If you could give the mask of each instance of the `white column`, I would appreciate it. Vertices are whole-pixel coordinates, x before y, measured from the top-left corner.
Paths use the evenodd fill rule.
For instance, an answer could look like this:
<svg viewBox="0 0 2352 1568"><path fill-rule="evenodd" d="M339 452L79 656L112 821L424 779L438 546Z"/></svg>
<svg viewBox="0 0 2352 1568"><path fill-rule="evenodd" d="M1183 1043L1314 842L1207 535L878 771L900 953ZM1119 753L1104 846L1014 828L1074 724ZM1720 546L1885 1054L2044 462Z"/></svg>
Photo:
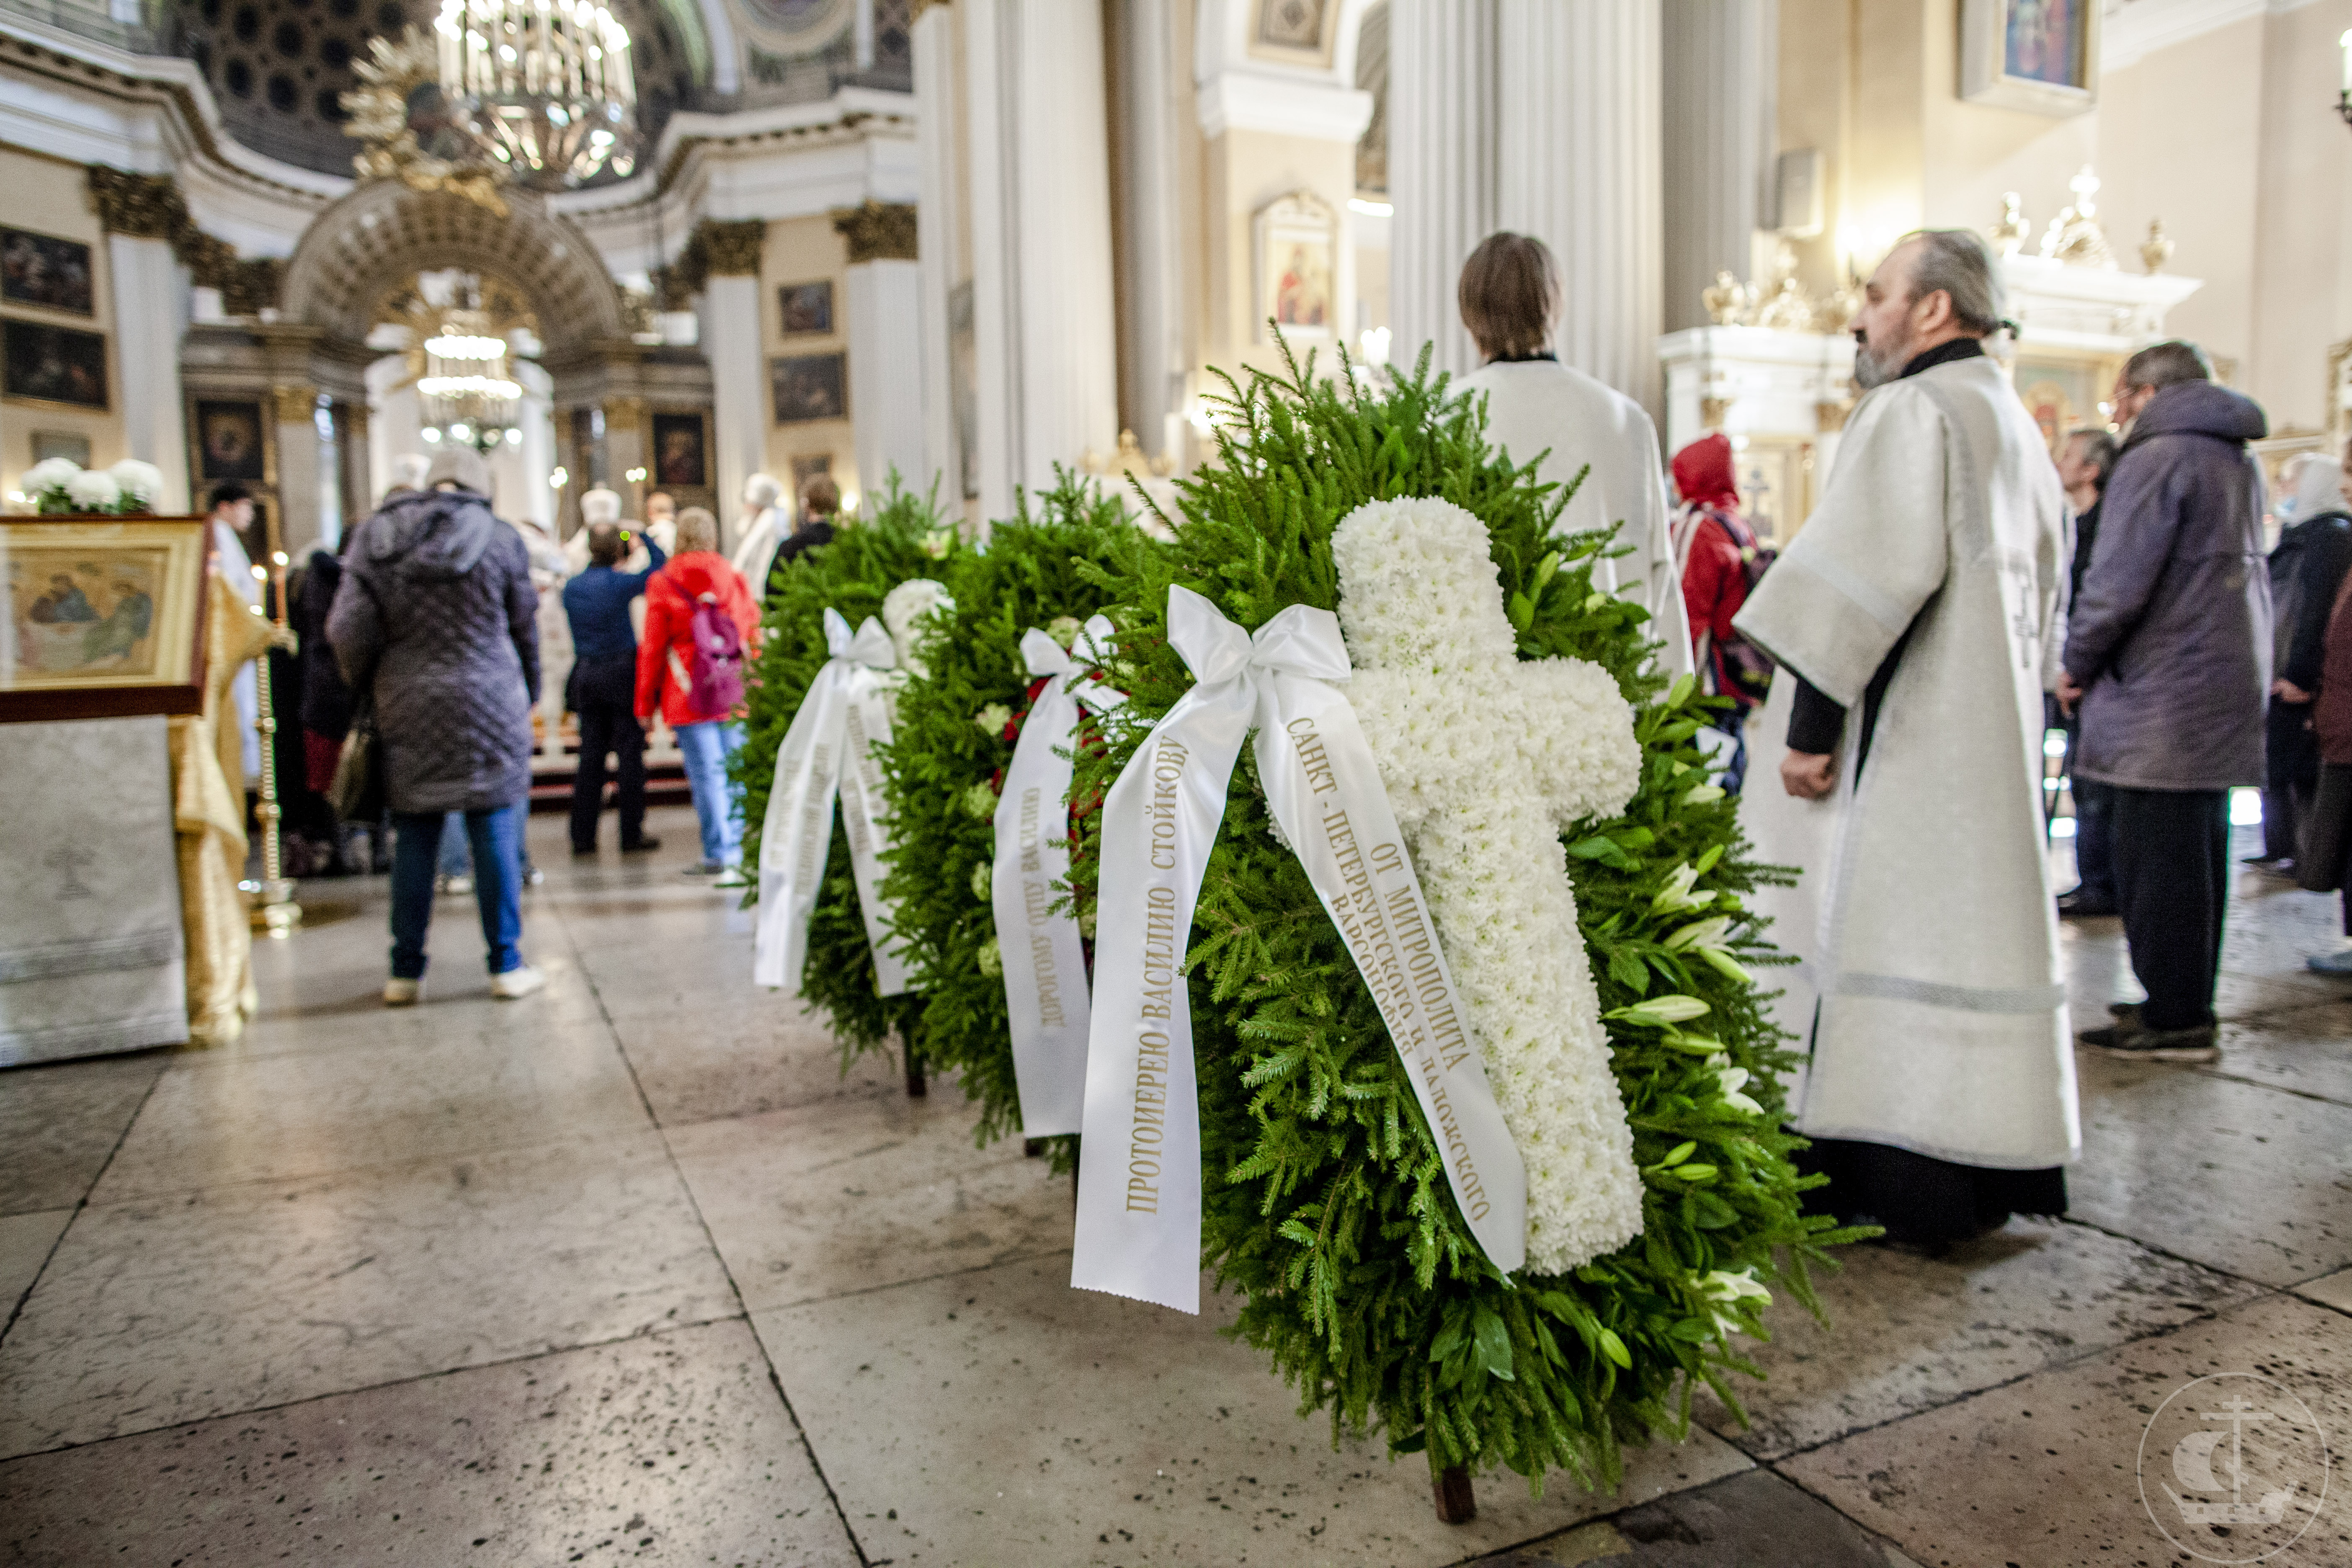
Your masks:
<svg viewBox="0 0 2352 1568"><path fill-rule="evenodd" d="M1510 130L1497 146L1496 226L1541 237L1557 257L1565 280L1565 304L1557 347L1562 360L1654 407L1662 301L1661 102L1660 19L1653 0L1499 0L1497 100L1500 122Z"/></svg>
<svg viewBox="0 0 2352 1568"><path fill-rule="evenodd" d="M1754 246L1775 153L1778 0L1664 0L1663 101L1673 109L1663 121L1664 329L1671 331L1707 324L1700 294L1721 270L1744 279L1751 276Z"/></svg>
<svg viewBox="0 0 2352 1568"><path fill-rule="evenodd" d="M1165 452L1181 461L1187 370L1186 257L1178 142L1181 127L1174 88L1184 77L1175 59L1176 9L1167 0L1129 0L1124 11L1122 74L1127 89L1121 107L1121 190L1128 243L1122 255L1125 315L1121 327L1130 379L1127 414L1144 449L1154 457Z"/></svg>
<svg viewBox="0 0 2352 1568"><path fill-rule="evenodd" d="M1104 43L1099 9L1031 0L971 0L966 42L971 147L982 516L993 520L1012 514L1014 486L1050 487L1055 464L1074 465L1090 448L1108 455L1117 447L1117 387Z"/></svg>
<svg viewBox="0 0 2352 1568"><path fill-rule="evenodd" d="M271 389L277 423L277 490L279 510L279 545L293 562L304 560L323 539L320 501L322 468L316 404L318 393L308 385L280 385Z"/></svg>
<svg viewBox="0 0 2352 1568"><path fill-rule="evenodd" d="M1475 345L1460 321L1455 290L1462 264L1479 240L1496 226L1495 204L1498 121L1496 88L1497 0L1393 0L1391 12L1389 171L1394 214L1391 232L1392 362L1410 367L1424 342L1435 342L1434 368L1461 374L1480 363ZM1508 120L1512 142L1532 134L1531 128ZM1610 0L1575 0L1579 5Z"/></svg>
<svg viewBox="0 0 2352 1568"><path fill-rule="evenodd" d="M163 514L191 510L179 353L186 324L187 281L167 241L112 234L108 240L126 455L154 464L163 473L163 487L154 510Z"/></svg>
<svg viewBox="0 0 2352 1568"><path fill-rule="evenodd" d="M959 80L954 70L955 19L952 6L936 5L924 10L912 29L912 61L916 102L919 180L917 212L921 347L920 394L923 447L920 467L908 474L909 482L927 492L936 476L944 507L960 516L962 503L962 459L955 422L950 298L961 278L959 235L964 183L958 167L958 134L963 123Z"/></svg>
<svg viewBox="0 0 2352 1568"><path fill-rule="evenodd" d="M707 314L699 338L712 377L717 486L723 548L731 549L740 521L745 479L763 465L769 418L763 378L761 283L756 275L712 275L707 279L703 308Z"/></svg>
<svg viewBox="0 0 2352 1568"><path fill-rule="evenodd" d="M912 259L877 259L849 266L846 272L848 380L859 484L867 496L880 497L894 468L904 487L921 494L929 489L929 476L924 468L925 440L924 411L919 392L923 377L919 263Z"/></svg>

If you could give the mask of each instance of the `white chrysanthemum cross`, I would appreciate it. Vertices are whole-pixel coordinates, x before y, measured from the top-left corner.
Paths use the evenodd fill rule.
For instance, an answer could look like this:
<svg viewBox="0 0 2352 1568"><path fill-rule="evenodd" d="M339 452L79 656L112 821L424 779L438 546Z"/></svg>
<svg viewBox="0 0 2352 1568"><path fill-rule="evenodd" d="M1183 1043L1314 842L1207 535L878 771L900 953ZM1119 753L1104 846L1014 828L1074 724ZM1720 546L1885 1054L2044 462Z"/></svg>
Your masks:
<svg viewBox="0 0 2352 1568"><path fill-rule="evenodd" d="M1642 761L1629 707L1606 671L1580 659L1519 661L1485 524L1463 508L1435 498L1368 503L1341 521L1333 537L1341 625L1356 672L1348 694L1379 764L1482 1048L1488 1079L1528 1170L1528 1267L1557 1274L1624 1245L1641 1230L1642 1188L1576 910L1559 829L1581 816L1618 813L1637 788Z"/></svg>

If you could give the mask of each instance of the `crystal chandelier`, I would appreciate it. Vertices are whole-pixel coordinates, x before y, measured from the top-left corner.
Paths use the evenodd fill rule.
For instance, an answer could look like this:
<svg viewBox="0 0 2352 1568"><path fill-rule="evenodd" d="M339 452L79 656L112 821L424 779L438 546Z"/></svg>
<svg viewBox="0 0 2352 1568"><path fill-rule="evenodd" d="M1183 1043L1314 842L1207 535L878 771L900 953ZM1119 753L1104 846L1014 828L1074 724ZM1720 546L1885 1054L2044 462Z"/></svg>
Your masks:
<svg viewBox="0 0 2352 1568"><path fill-rule="evenodd" d="M520 439L514 426L515 407L523 392L506 363L509 346L503 337L490 335L469 323L454 321L423 343L424 369L414 384L424 402L424 437L432 444L446 439L487 451L499 444Z"/></svg>
<svg viewBox="0 0 2352 1568"><path fill-rule="evenodd" d="M607 167L624 177L634 171L638 132L629 35L606 7L588 0L444 0L435 25L439 86L488 155L524 184L549 191L584 183Z"/></svg>

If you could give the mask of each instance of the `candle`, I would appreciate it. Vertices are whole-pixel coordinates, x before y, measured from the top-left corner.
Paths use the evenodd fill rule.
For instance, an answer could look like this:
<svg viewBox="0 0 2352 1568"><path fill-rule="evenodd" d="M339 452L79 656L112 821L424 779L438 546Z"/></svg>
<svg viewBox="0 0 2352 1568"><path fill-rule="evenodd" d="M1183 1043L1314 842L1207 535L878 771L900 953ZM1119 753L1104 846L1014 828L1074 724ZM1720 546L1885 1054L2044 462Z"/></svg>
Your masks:
<svg viewBox="0 0 2352 1568"><path fill-rule="evenodd" d="M2348 97L2352 97L2352 30L2347 30L2338 40L2342 59L2343 93Z"/></svg>

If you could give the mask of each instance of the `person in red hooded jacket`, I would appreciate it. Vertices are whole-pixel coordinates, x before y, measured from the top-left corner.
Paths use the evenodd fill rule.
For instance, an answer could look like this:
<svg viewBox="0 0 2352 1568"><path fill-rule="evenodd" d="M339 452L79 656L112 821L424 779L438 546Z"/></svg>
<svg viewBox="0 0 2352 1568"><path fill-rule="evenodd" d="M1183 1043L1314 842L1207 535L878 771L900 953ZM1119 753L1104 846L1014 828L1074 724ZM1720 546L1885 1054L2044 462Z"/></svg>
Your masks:
<svg viewBox="0 0 2352 1568"><path fill-rule="evenodd" d="M722 888L745 885L740 858L742 827L738 797L727 775L729 759L740 743L741 729L733 711L704 712L694 708L689 673L695 655L693 624L698 604L717 604L734 621L746 649L751 646L759 626L760 611L740 574L718 551L718 527L712 513L701 508L688 508L676 520L677 553L646 582L646 623L638 651L635 708L640 722L649 724L657 707L674 734L683 755L700 827L702 858L687 874L713 877Z"/></svg>
<svg viewBox="0 0 2352 1568"><path fill-rule="evenodd" d="M1670 467L1682 506L1675 525L1675 547L1683 563L1682 584L1696 666L1706 692L1732 699L1733 707L1715 716L1713 725L1734 739L1733 761L1724 773L1724 787L1736 795L1743 782L1746 756L1743 731L1746 714L1763 700L1770 677L1769 662L1733 628L1731 620L1745 603L1760 549L1739 508L1731 442L1718 430L1690 444L1675 455Z"/></svg>

